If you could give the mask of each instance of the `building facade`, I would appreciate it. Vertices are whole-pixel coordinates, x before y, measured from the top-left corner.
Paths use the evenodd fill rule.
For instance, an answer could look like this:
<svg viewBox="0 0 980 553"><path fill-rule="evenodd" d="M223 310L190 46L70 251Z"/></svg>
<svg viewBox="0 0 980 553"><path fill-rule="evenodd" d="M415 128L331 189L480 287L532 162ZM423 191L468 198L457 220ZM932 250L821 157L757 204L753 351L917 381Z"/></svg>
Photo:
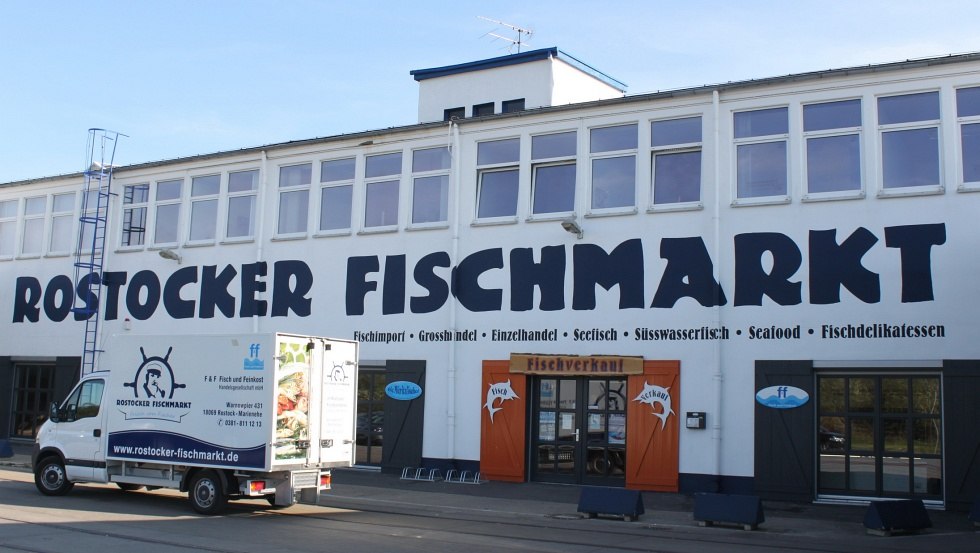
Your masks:
<svg viewBox="0 0 980 553"><path fill-rule="evenodd" d="M645 490L739 492L800 501L910 496L957 509L980 494L979 315L980 236L973 227L980 196L980 55L964 55L627 96L623 84L554 48L411 73L420 84L419 124L115 168L99 303L104 348L114 335L282 331L352 338L362 342L357 462L395 471L407 466L478 470L489 479L611 485ZM50 402L63 397L78 376L85 313L71 310L78 294L72 279L83 177L79 174L0 184L0 405L0 436L30 440ZM405 383L415 383L421 394L403 394Z"/></svg>

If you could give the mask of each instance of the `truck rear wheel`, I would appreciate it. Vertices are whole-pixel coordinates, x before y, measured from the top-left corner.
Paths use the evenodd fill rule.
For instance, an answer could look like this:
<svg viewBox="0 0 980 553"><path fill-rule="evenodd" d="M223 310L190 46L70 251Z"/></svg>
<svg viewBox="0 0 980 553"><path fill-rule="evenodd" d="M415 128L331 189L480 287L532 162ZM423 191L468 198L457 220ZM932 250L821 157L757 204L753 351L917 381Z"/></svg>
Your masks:
<svg viewBox="0 0 980 553"><path fill-rule="evenodd" d="M67 479L65 468L62 462L56 457L48 457L40 461L35 472L35 483L37 488L42 494L52 496L58 496L66 494L73 488L74 484Z"/></svg>
<svg viewBox="0 0 980 553"><path fill-rule="evenodd" d="M227 505L228 497L224 490L223 482L219 474L212 470L203 470L193 476L188 492L189 499L195 512L206 515L215 515L221 513Z"/></svg>

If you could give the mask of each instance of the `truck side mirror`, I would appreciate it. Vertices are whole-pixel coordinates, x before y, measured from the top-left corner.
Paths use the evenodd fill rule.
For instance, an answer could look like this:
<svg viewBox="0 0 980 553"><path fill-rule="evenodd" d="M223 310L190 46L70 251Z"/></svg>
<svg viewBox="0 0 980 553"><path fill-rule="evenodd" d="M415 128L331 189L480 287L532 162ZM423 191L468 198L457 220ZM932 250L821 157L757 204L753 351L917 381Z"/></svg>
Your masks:
<svg viewBox="0 0 980 553"><path fill-rule="evenodd" d="M64 417L65 422L74 422L77 418L77 406L73 404L67 407L67 412Z"/></svg>
<svg viewBox="0 0 980 553"><path fill-rule="evenodd" d="M60 421L58 405L56 402L51 402L49 409L49 420L56 423Z"/></svg>

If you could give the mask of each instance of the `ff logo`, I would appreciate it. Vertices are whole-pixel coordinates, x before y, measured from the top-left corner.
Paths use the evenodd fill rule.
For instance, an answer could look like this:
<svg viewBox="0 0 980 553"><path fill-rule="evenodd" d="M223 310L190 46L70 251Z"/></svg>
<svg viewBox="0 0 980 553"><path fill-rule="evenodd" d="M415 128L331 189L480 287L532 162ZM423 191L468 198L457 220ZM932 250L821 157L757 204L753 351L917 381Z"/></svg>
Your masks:
<svg viewBox="0 0 980 553"><path fill-rule="evenodd" d="M124 383L124 387L133 388L134 397L148 399L172 399L175 389L187 387L186 385L177 383L174 379L173 371L169 363L169 358L173 348L168 349L166 356L162 357L157 356L147 357L141 346L140 351L143 361L137 370L133 381Z"/></svg>
<svg viewBox="0 0 980 553"><path fill-rule="evenodd" d="M258 343L251 343L249 346L249 357L244 359L243 366L243 370L264 370L264 361L258 356L262 345Z"/></svg>

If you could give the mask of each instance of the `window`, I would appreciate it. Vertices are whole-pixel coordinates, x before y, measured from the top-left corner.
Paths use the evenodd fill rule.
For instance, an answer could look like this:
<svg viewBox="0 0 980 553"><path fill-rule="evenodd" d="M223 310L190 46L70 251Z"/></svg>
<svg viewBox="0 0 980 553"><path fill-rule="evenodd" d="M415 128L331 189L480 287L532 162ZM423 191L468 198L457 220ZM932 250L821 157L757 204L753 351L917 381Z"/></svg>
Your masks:
<svg viewBox="0 0 980 553"><path fill-rule="evenodd" d="M806 189L808 194L861 191L861 151L860 136L862 123L861 114L861 100L850 100L813 104L803 106L803 128L806 145Z"/></svg>
<svg viewBox="0 0 980 553"><path fill-rule="evenodd" d="M787 176L788 170L787 156L788 126L788 108L782 107L734 113L734 135L736 147L737 199L780 196L788 198Z"/></svg>
<svg viewBox="0 0 980 553"><path fill-rule="evenodd" d="M75 193L65 193L53 195L52 212L50 225L49 254L67 254L71 252L73 223L74 221Z"/></svg>
<svg viewBox="0 0 980 553"><path fill-rule="evenodd" d="M532 194L531 209L532 215L573 212L575 199L577 136L575 131L532 136Z"/></svg>
<svg viewBox="0 0 980 553"><path fill-rule="evenodd" d="M69 421L98 416L104 387L104 380L90 380L85 382L75 389L62 406L62 408Z"/></svg>
<svg viewBox="0 0 980 553"><path fill-rule="evenodd" d="M98 209L100 197L100 192L98 188L94 186L90 189L83 191L82 196L82 216L86 222L80 222L80 237L78 245L80 252L90 254L94 252L101 251L103 244L97 242L95 238L95 219L98 215Z"/></svg>
<svg viewBox="0 0 980 553"><path fill-rule="evenodd" d="M628 124L617 126L590 129L591 175L591 210L598 210L635 207L636 150L638 135L638 124Z"/></svg>
<svg viewBox="0 0 980 553"><path fill-rule="evenodd" d="M502 113L511 113L525 110L525 101L524 97L519 99L507 100L502 102Z"/></svg>
<svg viewBox="0 0 980 553"><path fill-rule="evenodd" d="M882 169L882 191L928 186L937 188L941 185L940 176L939 122L940 112L938 91L878 98L878 119L881 147Z"/></svg>
<svg viewBox="0 0 980 553"><path fill-rule="evenodd" d="M220 175L193 177L191 183L191 204L189 241L211 241L215 240L217 220L218 195L220 191Z"/></svg>
<svg viewBox="0 0 980 553"><path fill-rule="evenodd" d="M448 147L440 147L413 151L412 172L413 176L412 224L443 223L448 220L449 169L451 164L451 157Z"/></svg>
<svg viewBox="0 0 980 553"><path fill-rule="evenodd" d="M818 489L820 494L895 497L940 498L942 493L942 403L940 378L932 374L910 375L895 374L873 375L828 375L818 376Z"/></svg>
<svg viewBox="0 0 980 553"><path fill-rule="evenodd" d="M241 239L254 238L255 226L256 192L258 187L259 170L249 170L247 171L231 172L228 176L228 199L226 237L230 239Z"/></svg>
<svg viewBox="0 0 980 553"><path fill-rule="evenodd" d="M330 231L347 230L351 228L353 188L355 173L355 157L321 162L321 178L319 231Z"/></svg>
<svg viewBox="0 0 980 553"><path fill-rule="evenodd" d="M960 133L960 141L962 165L962 183L970 183L980 187L980 87L958 89L956 92L957 110Z"/></svg>
<svg viewBox="0 0 980 553"><path fill-rule="evenodd" d="M141 184L124 186L123 193L123 218L121 242L121 246L142 246L145 242L146 223L147 213L147 205L149 194L149 184Z"/></svg>
<svg viewBox="0 0 980 553"><path fill-rule="evenodd" d="M653 206L673 206L701 201L702 124L701 116L669 120L655 121L651 123L652 169L652 198Z"/></svg>
<svg viewBox="0 0 980 553"><path fill-rule="evenodd" d="M492 115L494 114L494 102L474 105L472 109L472 113L473 117Z"/></svg>
<svg viewBox="0 0 980 553"><path fill-rule="evenodd" d="M154 244L176 244L178 240L178 233L180 218L180 208L182 180L178 179L157 182L156 187L155 203Z"/></svg>
<svg viewBox="0 0 980 553"><path fill-rule="evenodd" d="M366 158L365 169L366 187L364 224L365 228L392 227L398 224L399 183L398 176L401 172L402 156L401 152L370 156Z"/></svg>
<svg viewBox="0 0 980 553"><path fill-rule="evenodd" d="M38 429L47 418L50 404L55 399L54 372L55 368L53 364L38 364L16 363L14 367L13 392L12 396L13 401L10 433L9 437L30 439L35 437Z"/></svg>
<svg viewBox="0 0 980 553"><path fill-rule="evenodd" d="M279 186L280 190L277 234L282 235L289 234L306 233L308 226L308 220L309 188L312 177L312 164L307 163L298 165L280 167Z"/></svg>
<svg viewBox="0 0 980 553"><path fill-rule="evenodd" d="M479 143L477 153L478 193L477 218L516 217L519 181L520 138L513 138Z"/></svg>
<svg viewBox="0 0 980 553"><path fill-rule="evenodd" d="M9 257L13 256L15 248L16 224L18 204L18 200L6 200L0 202L0 257Z"/></svg>
<svg viewBox="0 0 980 553"><path fill-rule="evenodd" d="M24 204L24 221L21 253L24 255L41 255L43 246L44 219L46 210L47 197L43 196L37 197L27 198Z"/></svg>
<svg viewBox="0 0 980 553"><path fill-rule="evenodd" d="M465 107L458 107L454 108L444 109L444 121L450 121L454 119L461 119L465 117Z"/></svg>

